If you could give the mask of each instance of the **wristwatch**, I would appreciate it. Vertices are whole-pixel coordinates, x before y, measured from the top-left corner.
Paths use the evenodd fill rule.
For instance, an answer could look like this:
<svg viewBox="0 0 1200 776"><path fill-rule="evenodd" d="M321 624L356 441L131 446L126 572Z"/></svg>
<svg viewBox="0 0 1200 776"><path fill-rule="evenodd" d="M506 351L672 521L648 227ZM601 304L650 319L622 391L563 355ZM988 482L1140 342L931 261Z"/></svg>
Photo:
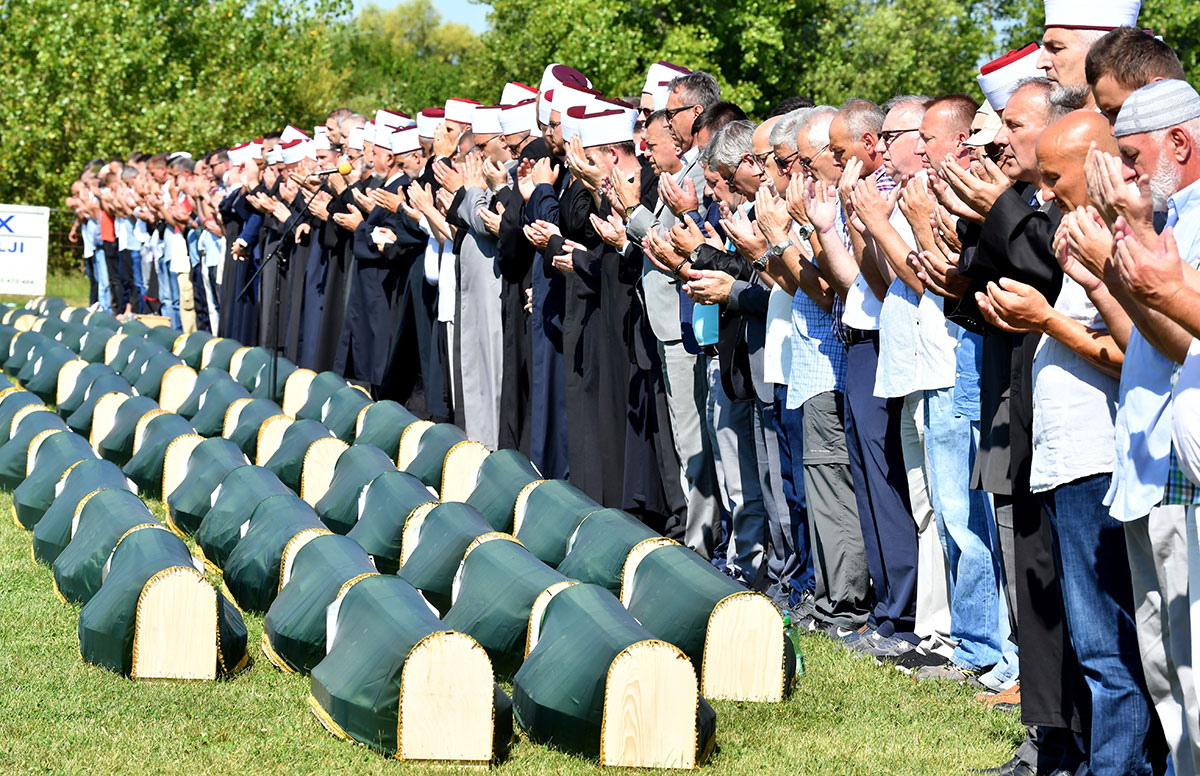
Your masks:
<svg viewBox="0 0 1200 776"><path fill-rule="evenodd" d="M754 270L758 272L763 272L766 268L768 260L774 255L773 248L769 247L761 256L756 259L751 261L751 265Z"/></svg>
<svg viewBox="0 0 1200 776"><path fill-rule="evenodd" d="M811 224L805 223L797 225L796 230L799 236L804 240L808 240L815 231L814 227Z"/></svg>

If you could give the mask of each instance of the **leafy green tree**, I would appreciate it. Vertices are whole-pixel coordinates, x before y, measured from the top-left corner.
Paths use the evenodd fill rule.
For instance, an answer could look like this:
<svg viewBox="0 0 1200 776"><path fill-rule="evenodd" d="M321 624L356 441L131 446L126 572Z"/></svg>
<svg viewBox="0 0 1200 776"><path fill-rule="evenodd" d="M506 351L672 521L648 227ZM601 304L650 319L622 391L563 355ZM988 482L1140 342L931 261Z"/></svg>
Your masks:
<svg viewBox="0 0 1200 776"><path fill-rule="evenodd" d="M363 9L355 20L343 28L346 67L342 71L344 103L355 110L369 116L376 108L398 108L411 115L423 108L442 104L451 97L462 96L463 71L460 65L464 57L478 42L475 33L467 25L444 21L430 0L409 0L385 11L372 3Z"/></svg>
<svg viewBox="0 0 1200 776"><path fill-rule="evenodd" d="M36 204L60 203L83 162L98 155L123 155L132 150L205 150L280 127L286 122L311 124L324 118L318 107L334 84L334 32L349 11L349 0L216 0L194 4L159 0L6 0L0 8L0 195L0 201Z"/></svg>

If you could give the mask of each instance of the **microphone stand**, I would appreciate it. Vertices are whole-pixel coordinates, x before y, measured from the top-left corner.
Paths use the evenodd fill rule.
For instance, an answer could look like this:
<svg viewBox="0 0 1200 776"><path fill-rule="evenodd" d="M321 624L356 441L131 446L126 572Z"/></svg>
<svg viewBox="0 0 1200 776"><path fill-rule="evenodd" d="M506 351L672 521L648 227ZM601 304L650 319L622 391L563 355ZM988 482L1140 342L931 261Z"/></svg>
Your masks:
<svg viewBox="0 0 1200 776"><path fill-rule="evenodd" d="M272 251L246 283L238 294L239 299L245 299L253 288L254 283L269 265L280 260L283 248L299 224L301 216L306 213L311 202L324 186L324 180L306 200L303 186L300 186L296 196L301 199L302 207L294 211L284 225L281 239ZM277 375L279 351L279 317L281 302L281 276L277 273L273 297L273 325L271 349L271 359L268 365L269 373L270 397L273 402Z"/></svg>

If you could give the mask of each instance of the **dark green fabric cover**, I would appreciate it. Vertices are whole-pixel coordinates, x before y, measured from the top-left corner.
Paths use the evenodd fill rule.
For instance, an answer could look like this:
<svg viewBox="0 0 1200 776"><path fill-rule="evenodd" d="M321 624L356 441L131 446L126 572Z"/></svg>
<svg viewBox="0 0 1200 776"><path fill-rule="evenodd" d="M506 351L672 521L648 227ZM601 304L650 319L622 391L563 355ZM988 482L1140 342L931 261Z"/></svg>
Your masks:
<svg viewBox="0 0 1200 776"><path fill-rule="evenodd" d="M195 370L200 371L200 364L205 344L214 336L206 331L196 331L185 335L179 355L183 362Z"/></svg>
<svg viewBox="0 0 1200 776"><path fill-rule="evenodd" d="M196 380L191 391L179 408L176 413L192 421L203 405L203 396L208 389L215 384L222 382L236 384L232 377L225 371L212 368L207 368L198 371Z"/></svg>
<svg viewBox="0 0 1200 776"><path fill-rule="evenodd" d="M118 320L109 313L105 311L94 311L87 318L87 325L92 328L98 328L107 330L115 333L122 324Z"/></svg>
<svg viewBox="0 0 1200 776"><path fill-rule="evenodd" d="M7 441L11 435L12 425L12 420L21 409L30 406L44 405L43 401L33 393L22 390L13 392L5 396L0 404L0 444Z"/></svg>
<svg viewBox="0 0 1200 776"><path fill-rule="evenodd" d="M40 329L40 333L50 338L57 339L57 335L65 328L67 324L59 318L53 315L43 316L43 323Z"/></svg>
<svg viewBox="0 0 1200 776"><path fill-rule="evenodd" d="M269 381L270 358L261 366L255 376L251 393L255 398L265 398L282 404L285 384L288 377L299 368L296 364L281 355L278 359L274 391L270 390Z"/></svg>
<svg viewBox="0 0 1200 776"><path fill-rule="evenodd" d="M446 629L428 609L420 594L403 581L391 576L381 575L367 578L355 584L344 596L338 610L337 627L329 655L313 668L310 689L313 698L351 739L390 756L395 754L398 746L399 698L403 666L413 647L428 635ZM493 759L503 758L512 735L511 700L494 685L494 724Z"/></svg>
<svg viewBox="0 0 1200 776"><path fill-rule="evenodd" d="M11 353L13 342L19 333L13 326L6 324L0 324L0 368L7 361Z"/></svg>
<svg viewBox="0 0 1200 776"><path fill-rule="evenodd" d="M142 372L134 382L134 388L139 395L150 396L158 401L160 395L162 379L167 370L174 366L183 364L182 360L168 351L163 353L157 353L143 364Z"/></svg>
<svg viewBox="0 0 1200 776"><path fill-rule="evenodd" d="M354 445L372 445L384 451L395 462L398 457L400 439L405 429L419 419L400 404L391 400L377 401L367 408L364 415L361 433L356 434Z"/></svg>
<svg viewBox="0 0 1200 776"><path fill-rule="evenodd" d="M136 382L140 378L147 363L155 356L171 352L166 348L155 342L147 340L142 340L131 353L128 362L116 371L132 383Z"/></svg>
<svg viewBox="0 0 1200 776"><path fill-rule="evenodd" d="M358 415L361 411L372 403L371 399L356 387L347 386L335 392L331 397L321 422L339 438L348 443L353 443L355 436Z"/></svg>
<svg viewBox="0 0 1200 776"><path fill-rule="evenodd" d="M698 675L702 671L704 647L709 619L716 604L730 595L746 592L747 588L728 577L688 548L677 545L656 548L640 561L634 574L628 610L655 637L679 647L692 661ZM794 648L785 634L784 639L785 667L784 688L791 687L795 666Z"/></svg>
<svg viewBox="0 0 1200 776"><path fill-rule="evenodd" d="M263 347L255 346L245 353L234 377L248 390L252 391L257 381L259 369L270 360L270 351Z"/></svg>
<svg viewBox="0 0 1200 776"><path fill-rule="evenodd" d="M229 437L252 461L256 458L259 431L265 419L278 414L282 414L282 410L276 403L263 399L254 399L242 407L235 427Z"/></svg>
<svg viewBox="0 0 1200 776"><path fill-rule="evenodd" d="M194 569L187 547L178 537L166 530L144 529L131 534L119 544L113 554L111 569L100 590L81 608L79 626L80 652L85 660L126 675L132 671L132 651L138 600L147 582L160 571L179 566ZM247 634L240 612L222 595L217 593L217 631L212 637L218 641L217 676L231 673L244 663L246 658Z"/></svg>
<svg viewBox="0 0 1200 776"><path fill-rule="evenodd" d="M76 533L54 562L55 584L60 594L69 602L86 603L101 587L102 569L118 540L128 531L138 525L157 523L150 511L135 494L123 488L109 488L96 494L81 508Z"/></svg>
<svg viewBox="0 0 1200 776"><path fill-rule="evenodd" d="M56 337L62 344L78 354L82 348L83 339L89 333L90 329L82 324L76 323L68 323Z"/></svg>
<svg viewBox="0 0 1200 776"><path fill-rule="evenodd" d="M291 577L269 608L263 622L264 634L276 654L292 669L301 673L309 673L326 655L326 609L346 582L363 574L375 574L375 569L364 550L356 543L346 537L329 534L316 537L297 552L292 567Z"/></svg>
<svg viewBox="0 0 1200 776"><path fill-rule="evenodd" d="M31 381L41 370L47 356L56 351L63 353L71 352L56 341L42 334L42 338L31 350L25 363L18 372L16 376L17 381L24 385ZM63 355L64 362L71 359Z"/></svg>
<svg viewBox="0 0 1200 776"><path fill-rule="evenodd" d="M107 341L112 335L107 330L99 329L93 329L89 327L89 331L83 336L78 353L83 360L95 363L103 362Z"/></svg>
<svg viewBox="0 0 1200 776"><path fill-rule="evenodd" d="M114 374L112 368L102 362L88 363L80 372L73 390L63 401L57 405L56 409L61 416L66 417L75 411L83 402L92 383L101 375Z"/></svg>
<svg viewBox="0 0 1200 776"><path fill-rule="evenodd" d="M50 567L70 541L72 524L79 502L90 493L107 488L129 488L128 479L114 463L100 459L83 460L68 472L61 488L33 530L33 554L36 561Z"/></svg>
<svg viewBox="0 0 1200 776"><path fill-rule="evenodd" d="M532 490L527 500L517 538L537 557L552 567L557 567L565 556L568 540L586 516L602 507L577 488L564 480L552 480L543 483Z"/></svg>
<svg viewBox="0 0 1200 776"><path fill-rule="evenodd" d="M607 590L596 585L580 584L562 590L548 603L541 624L538 642L514 678L513 698L516 720L534 741L588 757L597 757L600 752L600 739L608 669L618 654L630 645L656 638L635 620ZM697 729L697 762L715 732L715 715L703 697L698 697Z"/></svg>
<svg viewBox="0 0 1200 776"><path fill-rule="evenodd" d="M450 609L453 579L468 547L477 537L494 530L476 510L462 503L442 503L430 510L421 525L416 546L408 555L408 559L396 574L420 590L442 616Z"/></svg>
<svg viewBox="0 0 1200 776"><path fill-rule="evenodd" d="M299 493L304 458L310 446L319 439L331 437L330 431L320 422L308 420L299 420L291 424L283 433L279 447L264 464L265 468L275 473L286 486Z"/></svg>
<svg viewBox="0 0 1200 776"><path fill-rule="evenodd" d="M135 350L147 342L142 335L130 335L122 339L118 344L112 359L107 362L119 373L128 363ZM106 338L111 338L112 334L108 334ZM107 339L104 346L107 351Z"/></svg>
<svg viewBox="0 0 1200 776"><path fill-rule="evenodd" d="M45 411L38 411L25 416L19 425L15 434L0 447L0 487L15 489L26 477L28 448L34 437L44 431L51 429L67 431L61 418L53 412Z"/></svg>
<svg viewBox="0 0 1200 776"><path fill-rule="evenodd" d="M367 550L382 573L394 573L398 568L405 522L414 509L423 504L437 501L424 484L411 475L398 471L390 471L379 475L369 483L360 498L357 520L347 534Z"/></svg>
<svg viewBox="0 0 1200 776"><path fill-rule="evenodd" d="M135 318L132 318L120 324L117 330L119 333L123 333L133 337L144 338L151 328L141 321Z"/></svg>
<svg viewBox="0 0 1200 776"><path fill-rule="evenodd" d="M213 493L228 473L249 463L239 448L226 438L214 437L199 443L189 457L184 479L167 498L168 515L176 530L188 535L194 534L211 507Z"/></svg>
<svg viewBox="0 0 1200 776"><path fill-rule="evenodd" d="M116 411L113 426L109 433L97 443L100 455L122 467L130 460L137 423L146 413L159 408L157 402L149 397L133 396L120 405Z"/></svg>
<svg viewBox="0 0 1200 776"><path fill-rule="evenodd" d="M42 314L47 317L57 319L61 321L61 313L68 305L64 299L57 297L50 297L42 300L41 307Z"/></svg>
<svg viewBox="0 0 1200 776"><path fill-rule="evenodd" d="M85 436L89 434L92 424L95 406L101 397L109 393L117 392L132 396L132 387L126 379L118 374L101 374L94 379L86 392L83 400L80 404L66 419L67 425L75 432Z"/></svg>
<svg viewBox="0 0 1200 776"><path fill-rule="evenodd" d="M195 531L195 540L209 562L223 568L230 553L241 538L241 526L248 521L259 503L272 495L291 494L288 488L272 473L260 467L247 465L230 471L213 493L212 505Z"/></svg>
<svg viewBox="0 0 1200 776"><path fill-rule="evenodd" d="M283 555L287 545L299 532L310 529L325 529L310 505L294 494L269 496L258 504L251 516L248 530L230 554L223 568L223 579L242 610L265 612L278 593Z"/></svg>
<svg viewBox="0 0 1200 776"><path fill-rule="evenodd" d="M515 502L521 490L541 477L528 458L518 450L505 449L493 452L483 460L478 472L476 485L466 503L478 510L498 532L512 532Z"/></svg>
<svg viewBox="0 0 1200 776"><path fill-rule="evenodd" d="M463 561L458 593L451 607L444 617L446 627L472 636L487 650L498 675L511 675L523 661L531 607L538 596L548 587L567 580L566 576L543 563L516 542L503 539L496 539L479 545Z"/></svg>
<svg viewBox="0 0 1200 776"><path fill-rule="evenodd" d="M230 338L223 338L213 346L207 366L228 372L231 359L234 353L242 347L242 344L235 340Z"/></svg>
<svg viewBox="0 0 1200 776"><path fill-rule="evenodd" d="M321 420L325 403L336 391L347 386L346 380L340 375L331 371L325 371L317 374L310 384L306 400L297 412L296 419L306 419Z"/></svg>
<svg viewBox="0 0 1200 776"><path fill-rule="evenodd" d="M69 432L60 432L45 439L38 448L31 473L13 490L13 504L18 522L27 529L32 529L42 517L54 499L56 486L68 468L81 461L96 458L95 452L84 438Z"/></svg>
<svg viewBox="0 0 1200 776"><path fill-rule="evenodd" d="M627 513L617 509L601 509L587 516L578 527L565 557L557 567L560 572L571 578L605 587L616 596L620 595L623 570L626 559L634 546L643 541L661 536Z"/></svg>
<svg viewBox="0 0 1200 776"><path fill-rule="evenodd" d="M316 505L316 511L323 523L333 532L344 535L352 529L358 520L359 498L363 489L373 480L382 473L396 470L394 463L383 451L371 446L354 445L345 451L337 460L329 489Z"/></svg>
<svg viewBox="0 0 1200 776"><path fill-rule="evenodd" d="M161 498L164 462L167 446L180 435L195 433L194 429L187 420L173 413L165 413L155 417L147 423L140 446L137 451L122 468L138 487L142 495L154 498Z"/></svg>
<svg viewBox="0 0 1200 776"><path fill-rule="evenodd" d="M10 343L10 354L4 365L4 373L11 378L16 377L29 358L31 353L37 345L45 341L45 337L39 333L31 331L25 331L17 334Z"/></svg>
<svg viewBox="0 0 1200 776"><path fill-rule="evenodd" d="M447 423L439 423L426 429L422 435L415 457L405 469L427 485L440 491L445 456L454 445L467 440L465 432L457 426Z"/></svg>
<svg viewBox="0 0 1200 776"><path fill-rule="evenodd" d="M175 342L180 333L169 326L153 326L148 328L145 336L147 340L157 343L169 351L173 349Z"/></svg>
<svg viewBox="0 0 1200 776"><path fill-rule="evenodd" d="M67 362L75 360L77 356L73 351L63 345L57 345L45 349L34 362L34 373L24 384L25 388L41 397L47 403L53 405L57 399L57 390L59 371Z"/></svg>

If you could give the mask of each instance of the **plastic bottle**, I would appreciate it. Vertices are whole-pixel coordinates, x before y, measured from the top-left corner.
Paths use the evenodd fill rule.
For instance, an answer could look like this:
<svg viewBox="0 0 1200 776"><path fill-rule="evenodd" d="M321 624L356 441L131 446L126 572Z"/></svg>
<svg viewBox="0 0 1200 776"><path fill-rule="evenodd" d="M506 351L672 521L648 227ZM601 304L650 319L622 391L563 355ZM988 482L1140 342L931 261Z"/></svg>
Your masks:
<svg viewBox="0 0 1200 776"><path fill-rule="evenodd" d="M796 661L795 679L798 679L805 674L803 655L800 645L800 639L798 629L793 625L789 614L783 614L783 620L785 637L790 641L793 647Z"/></svg>

